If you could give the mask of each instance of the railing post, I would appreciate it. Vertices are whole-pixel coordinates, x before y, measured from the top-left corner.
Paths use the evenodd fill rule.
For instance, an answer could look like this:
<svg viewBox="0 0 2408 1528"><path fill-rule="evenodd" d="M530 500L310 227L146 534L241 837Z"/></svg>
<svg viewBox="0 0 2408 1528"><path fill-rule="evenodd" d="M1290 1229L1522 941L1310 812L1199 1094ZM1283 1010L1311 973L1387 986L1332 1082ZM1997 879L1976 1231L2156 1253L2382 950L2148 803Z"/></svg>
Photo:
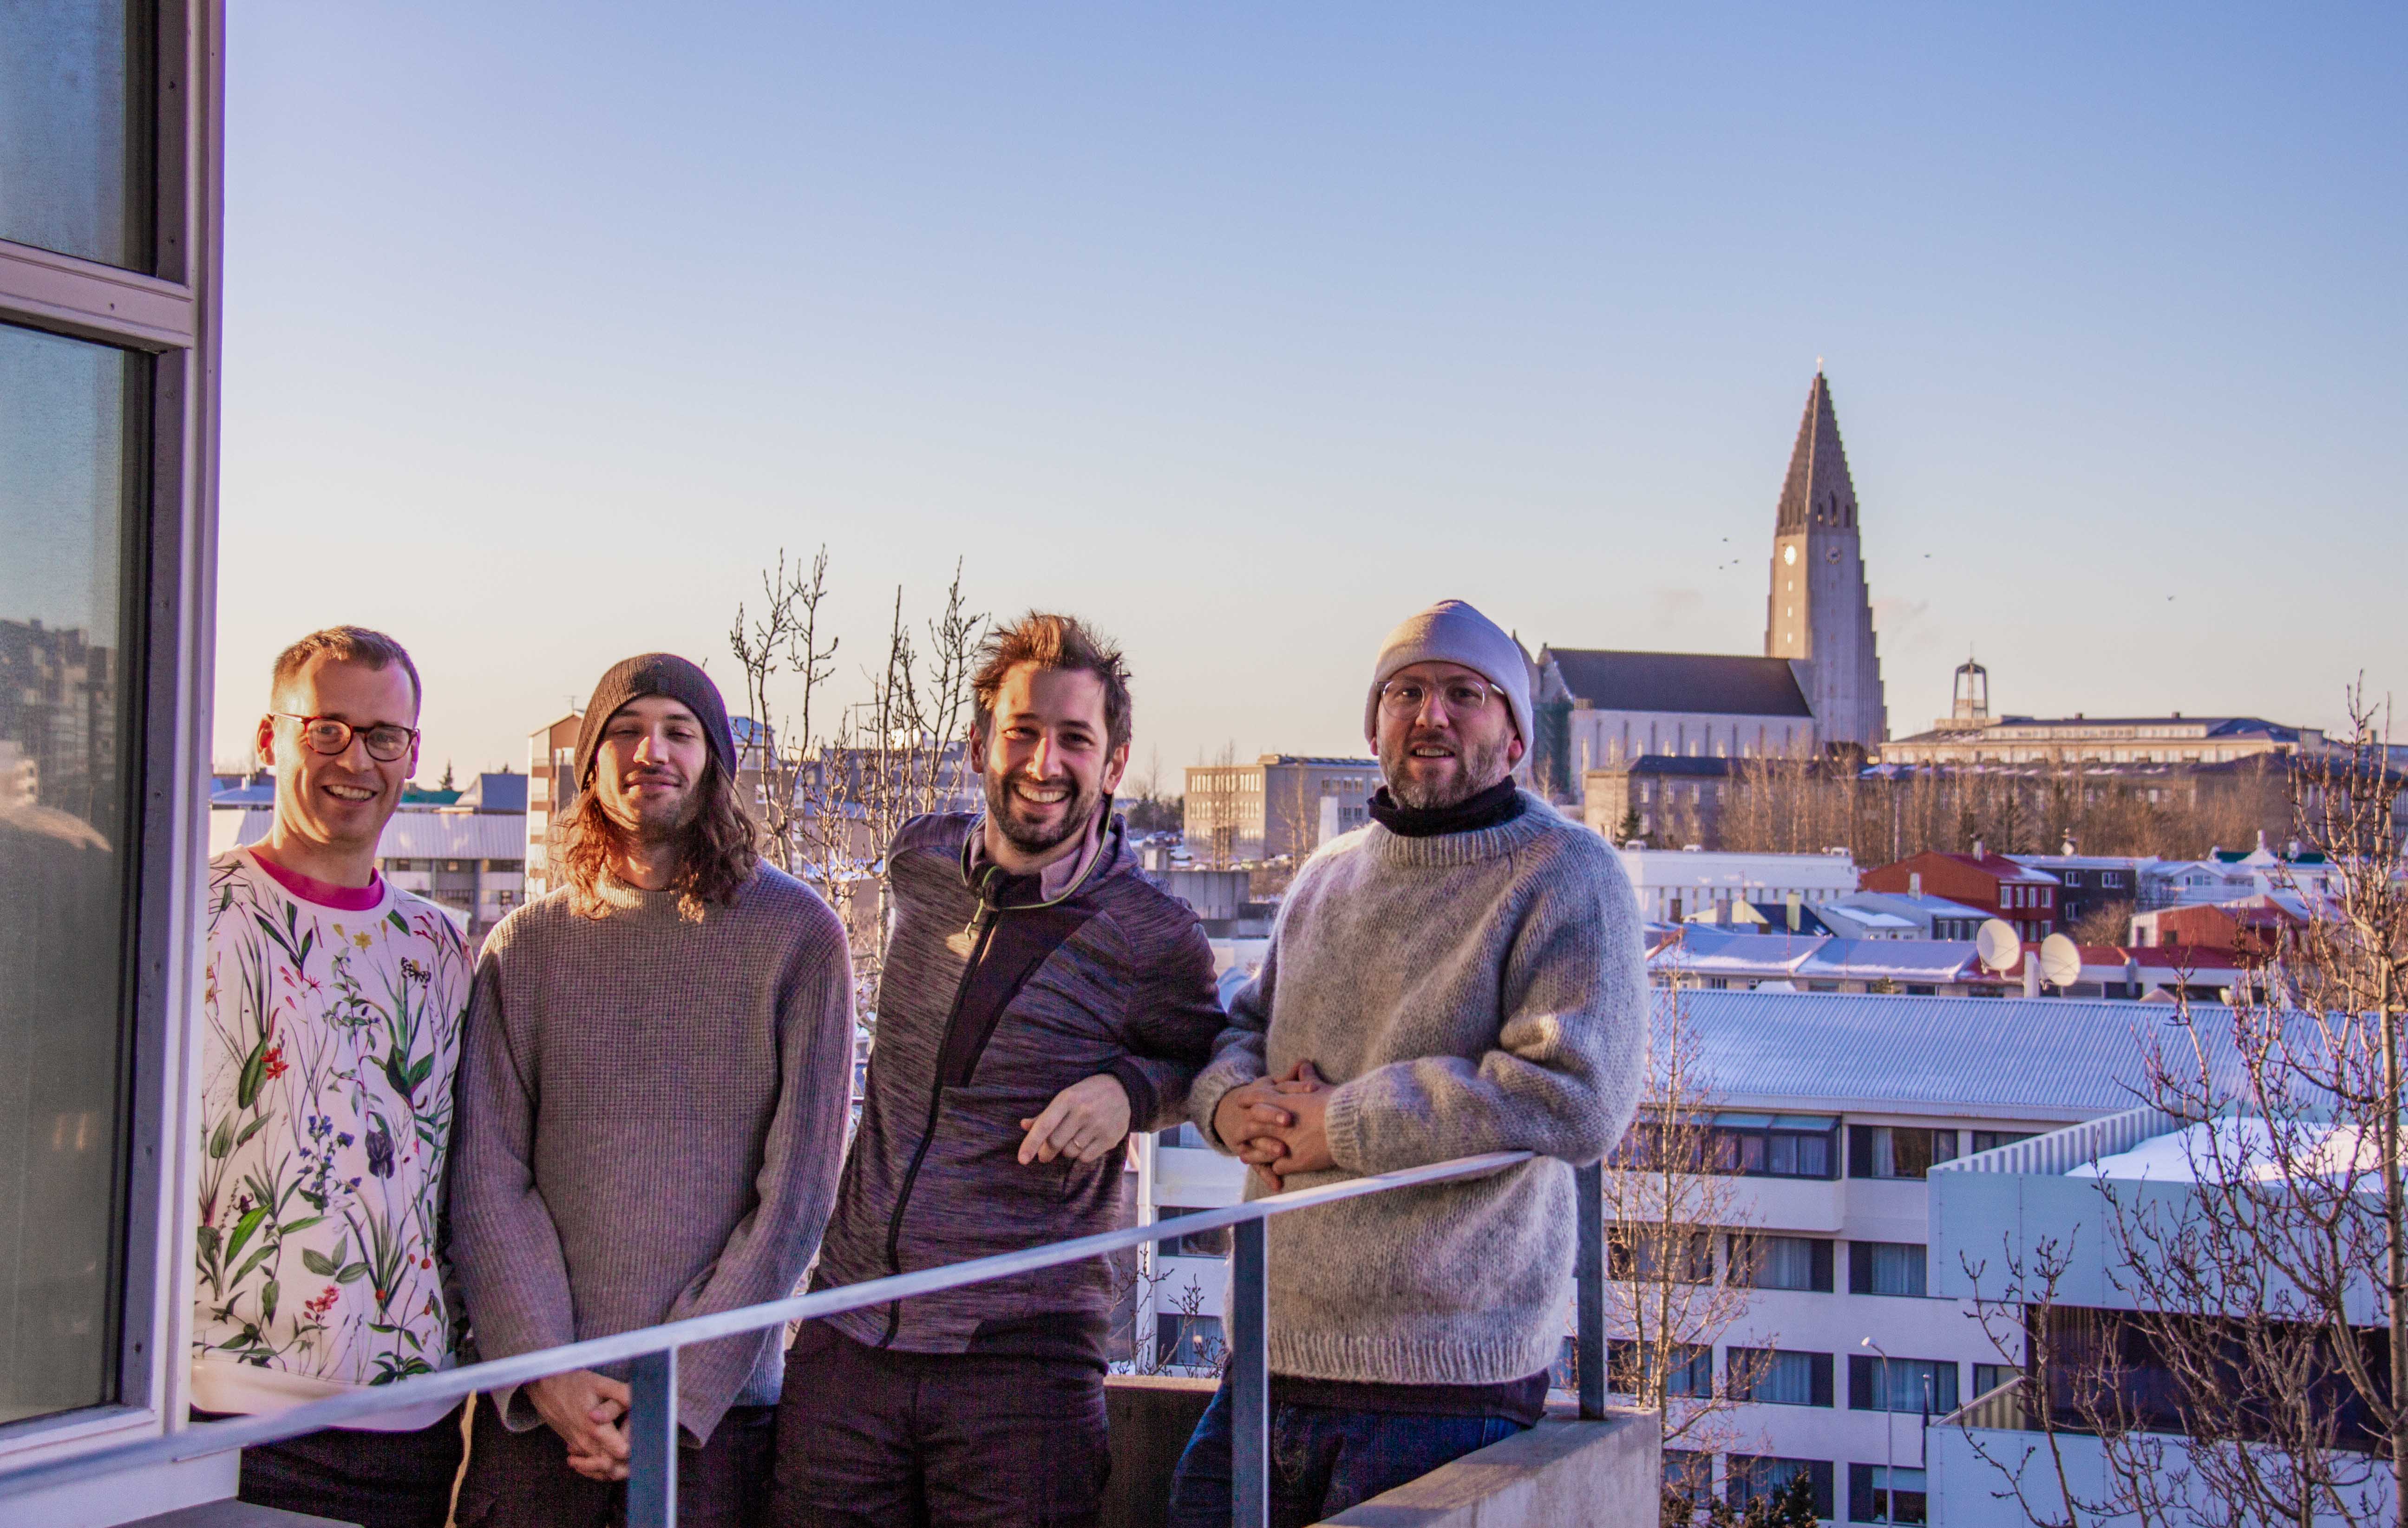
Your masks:
<svg viewBox="0 0 2408 1528"><path fill-rule="evenodd" d="M1235 1228L1229 1326L1229 1379L1231 1398L1232 1528L1268 1528L1268 1406L1267 1356L1267 1221L1259 1219L1240 1222Z"/></svg>
<svg viewBox="0 0 2408 1528"><path fill-rule="evenodd" d="M1604 1227L1602 1221L1602 1163L1575 1167L1577 1251L1575 1270L1578 1328L1575 1349L1580 1414L1585 1420L1599 1420L1605 1415L1606 1374Z"/></svg>
<svg viewBox="0 0 2408 1528"><path fill-rule="evenodd" d="M678 1435L676 1351L672 1349L635 1357L630 1377L631 1406L627 1422L629 1455L626 1528L676 1528Z"/></svg>

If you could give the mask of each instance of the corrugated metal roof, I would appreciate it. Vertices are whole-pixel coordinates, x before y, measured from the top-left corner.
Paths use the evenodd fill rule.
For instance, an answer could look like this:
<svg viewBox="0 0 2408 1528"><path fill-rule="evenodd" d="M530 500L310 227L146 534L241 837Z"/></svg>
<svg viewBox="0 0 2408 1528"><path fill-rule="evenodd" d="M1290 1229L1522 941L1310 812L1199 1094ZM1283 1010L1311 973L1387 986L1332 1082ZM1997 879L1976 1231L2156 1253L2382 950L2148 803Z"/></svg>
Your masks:
<svg viewBox="0 0 2408 1528"><path fill-rule="evenodd" d="M1653 993L1660 1033L1676 1000L1684 1026L1696 1044L1696 1072L1722 1107L2069 1121L2114 1112L2142 1103L2143 1040L2153 1035L2186 1052L2190 1039L2171 1005L2071 999L1971 998L1658 990ZM2203 1022L2198 1030L2221 1065L2229 1065L2229 1047L2214 1043L2218 1025Z"/></svg>

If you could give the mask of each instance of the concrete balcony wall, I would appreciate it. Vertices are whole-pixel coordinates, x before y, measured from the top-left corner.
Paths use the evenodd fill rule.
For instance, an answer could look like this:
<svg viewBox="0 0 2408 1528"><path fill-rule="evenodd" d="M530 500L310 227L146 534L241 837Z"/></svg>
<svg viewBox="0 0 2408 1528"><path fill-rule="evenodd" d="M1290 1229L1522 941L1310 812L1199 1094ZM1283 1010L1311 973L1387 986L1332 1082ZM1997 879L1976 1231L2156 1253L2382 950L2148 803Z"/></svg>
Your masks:
<svg viewBox="0 0 2408 1528"><path fill-rule="evenodd" d="M1333 1528L1657 1528L1661 1432L1654 1412L1619 1412L1597 1422L1553 1415L1536 1428L1464 1458L1328 1520ZM1165 1521L1171 1478L1181 1453L1218 1384L1213 1380L1115 1376L1106 1381L1113 1462L1102 1528L1157 1528Z"/></svg>

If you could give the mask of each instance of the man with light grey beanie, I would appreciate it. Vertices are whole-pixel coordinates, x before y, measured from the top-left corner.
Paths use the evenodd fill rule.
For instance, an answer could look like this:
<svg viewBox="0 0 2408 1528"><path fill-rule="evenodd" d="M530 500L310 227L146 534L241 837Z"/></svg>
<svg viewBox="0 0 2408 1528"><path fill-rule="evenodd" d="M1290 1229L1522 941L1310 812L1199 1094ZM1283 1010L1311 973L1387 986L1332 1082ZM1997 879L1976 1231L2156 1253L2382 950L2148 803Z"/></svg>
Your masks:
<svg viewBox="0 0 2408 1528"><path fill-rule="evenodd" d="M1618 858L1598 835L1515 788L1510 775L1530 738L1529 672L1518 643L1467 603L1445 600L1391 632L1374 665L1364 721L1387 782L1372 800L1372 823L1328 843L1302 867L1286 896L1258 976L1234 995L1213 1058L1189 1093L1193 1119L1214 1146L1249 1163L1248 1197L1492 1151L1531 1150L1537 1159L1481 1178L1329 1204L1269 1221L1268 1351L1273 1415L1272 1522L1312 1523L1537 1421L1565 1325L1575 1244L1572 1164L1597 1160L1628 1129L1642 1084L1646 1003L1640 915ZM1192 1437L1174 1483L1170 1521L1183 1528L1230 1521L1230 1416L1226 1385Z"/></svg>

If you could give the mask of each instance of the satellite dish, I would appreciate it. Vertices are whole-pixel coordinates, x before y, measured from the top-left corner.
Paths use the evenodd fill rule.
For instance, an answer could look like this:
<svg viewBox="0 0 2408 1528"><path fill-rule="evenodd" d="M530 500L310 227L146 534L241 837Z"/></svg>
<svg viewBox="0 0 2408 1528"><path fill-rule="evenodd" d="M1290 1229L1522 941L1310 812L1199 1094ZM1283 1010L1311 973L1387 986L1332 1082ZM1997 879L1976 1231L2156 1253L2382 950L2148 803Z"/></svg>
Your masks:
<svg viewBox="0 0 2408 1528"><path fill-rule="evenodd" d="M2042 940L2040 951L2041 975L2050 985L2062 989L2070 987L2080 978L2081 958L2079 947L2063 933L2053 933Z"/></svg>
<svg viewBox="0 0 2408 1528"><path fill-rule="evenodd" d="M2003 972L2017 964L2022 950L2021 940L2012 926L2003 920L1993 918L1984 921L1975 935L1976 952L1982 965L1994 972Z"/></svg>

